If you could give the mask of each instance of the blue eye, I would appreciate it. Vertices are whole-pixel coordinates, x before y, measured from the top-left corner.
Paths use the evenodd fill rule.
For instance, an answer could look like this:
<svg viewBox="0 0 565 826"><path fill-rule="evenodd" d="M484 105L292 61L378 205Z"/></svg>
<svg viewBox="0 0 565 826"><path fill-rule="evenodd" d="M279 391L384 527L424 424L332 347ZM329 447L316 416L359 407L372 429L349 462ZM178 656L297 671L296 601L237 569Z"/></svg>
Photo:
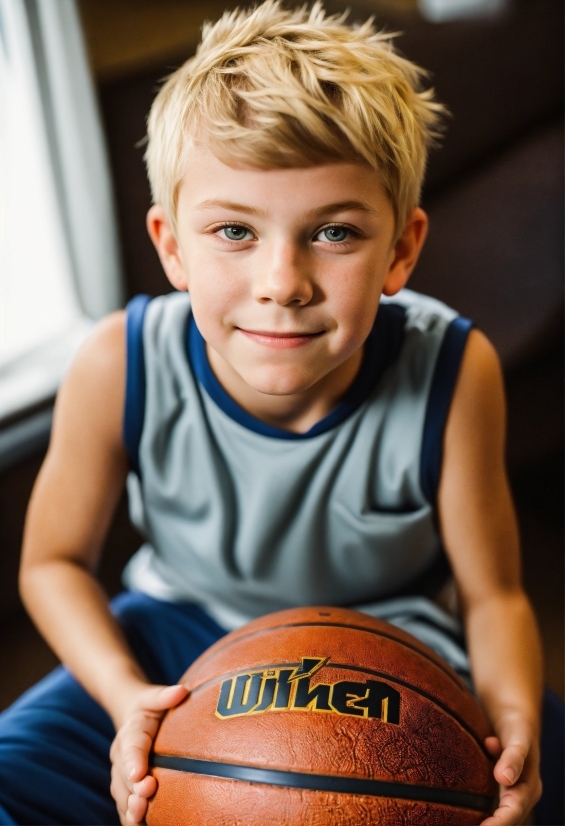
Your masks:
<svg viewBox="0 0 565 826"><path fill-rule="evenodd" d="M225 226L220 229L220 232L224 233L224 237L232 241L237 241L248 240L247 236L252 237L250 231L246 227L239 225L228 225L230 226Z"/></svg>
<svg viewBox="0 0 565 826"><path fill-rule="evenodd" d="M350 230L346 227L334 225L325 228L317 234L316 239L317 240L325 241L333 243L339 243L345 241L350 234Z"/></svg>

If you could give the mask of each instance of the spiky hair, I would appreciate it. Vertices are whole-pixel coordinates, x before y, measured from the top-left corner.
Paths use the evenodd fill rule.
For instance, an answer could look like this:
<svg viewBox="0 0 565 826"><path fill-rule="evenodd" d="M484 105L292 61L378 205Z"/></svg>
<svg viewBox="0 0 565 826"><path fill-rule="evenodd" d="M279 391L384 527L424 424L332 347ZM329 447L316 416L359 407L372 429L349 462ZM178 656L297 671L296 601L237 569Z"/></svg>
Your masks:
<svg viewBox="0 0 565 826"><path fill-rule="evenodd" d="M222 161L264 169L302 167L342 161L362 162L378 171L393 208L398 234L419 200L429 146L439 134L444 107L435 101L433 90L422 88L427 73L394 51L391 34L375 30L372 18L359 26L346 25L346 14L327 16L319 0L309 9L284 10L278 0L268 0L251 10L226 12L215 24L205 24L197 53L166 80L155 100L148 119L147 167L154 201L162 205L175 231L178 188L185 174L184 149L195 141L204 141Z"/></svg>

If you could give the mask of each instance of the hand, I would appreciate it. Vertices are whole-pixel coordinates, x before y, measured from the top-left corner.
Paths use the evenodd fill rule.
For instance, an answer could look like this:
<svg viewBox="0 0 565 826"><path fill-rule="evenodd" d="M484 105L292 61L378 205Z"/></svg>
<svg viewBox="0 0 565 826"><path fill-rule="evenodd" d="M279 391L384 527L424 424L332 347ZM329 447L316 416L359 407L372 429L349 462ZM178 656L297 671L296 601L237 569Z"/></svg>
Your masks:
<svg viewBox="0 0 565 826"><path fill-rule="evenodd" d="M493 815L482 822L481 826L511 826L522 823L541 796L542 785L539 774L539 746L537 740L528 736L526 729L522 731L515 731L509 736L504 749L498 737L486 737L485 745L490 754L498 759L494 769L494 775L499 785L499 804Z"/></svg>
<svg viewBox="0 0 565 826"><path fill-rule="evenodd" d="M167 686L148 686L140 691L126 717L126 721L119 729L111 747L110 754L112 765L111 793L116 803L122 826L132 826L143 821L147 812L148 800L156 791L157 785L155 778L148 774L148 758L152 744L165 711L179 704L187 695L187 689L181 685Z"/></svg>

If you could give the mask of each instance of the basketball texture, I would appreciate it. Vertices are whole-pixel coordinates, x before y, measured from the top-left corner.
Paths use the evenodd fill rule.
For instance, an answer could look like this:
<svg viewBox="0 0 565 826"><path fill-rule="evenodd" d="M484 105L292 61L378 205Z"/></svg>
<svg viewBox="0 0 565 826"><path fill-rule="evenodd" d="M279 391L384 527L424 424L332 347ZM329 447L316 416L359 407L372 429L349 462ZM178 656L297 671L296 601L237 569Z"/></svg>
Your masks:
<svg viewBox="0 0 565 826"><path fill-rule="evenodd" d="M347 609L315 607L288 610L265 616L224 637L198 658L182 679L190 693L186 701L166 714L155 741L151 762L158 789L148 808L148 826L357 826L417 824L432 826L479 824L493 807L495 788L492 763L482 744L490 728L475 698L456 674L430 649L396 627Z"/></svg>

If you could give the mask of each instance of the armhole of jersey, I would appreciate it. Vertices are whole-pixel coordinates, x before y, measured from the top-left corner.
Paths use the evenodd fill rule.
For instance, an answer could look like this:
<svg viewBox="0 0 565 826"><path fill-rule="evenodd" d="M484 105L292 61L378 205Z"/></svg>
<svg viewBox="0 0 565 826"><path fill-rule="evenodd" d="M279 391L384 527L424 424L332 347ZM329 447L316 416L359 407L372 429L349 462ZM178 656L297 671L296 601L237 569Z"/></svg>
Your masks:
<svg viewBox="0 0 565 826"><path fill-rule="evenodd" d="M435 506L440 479L443 455L443 437L452 398L468 336L474 324L467 318L457 317L449 324L439 351L428 400L424 425L420 469L420 481L423 493L430 504Z"/></svg>
<svg viewBox="0 0 565 826"><path fill-rule="evenodd" d="M145 408L146 383L143 338L143 327L145 312L151 299L146 295L137 295L126 306L126 389L123 424L123 441L133 470L140 476L139 457L139 446L143 429Z"/></svg>

